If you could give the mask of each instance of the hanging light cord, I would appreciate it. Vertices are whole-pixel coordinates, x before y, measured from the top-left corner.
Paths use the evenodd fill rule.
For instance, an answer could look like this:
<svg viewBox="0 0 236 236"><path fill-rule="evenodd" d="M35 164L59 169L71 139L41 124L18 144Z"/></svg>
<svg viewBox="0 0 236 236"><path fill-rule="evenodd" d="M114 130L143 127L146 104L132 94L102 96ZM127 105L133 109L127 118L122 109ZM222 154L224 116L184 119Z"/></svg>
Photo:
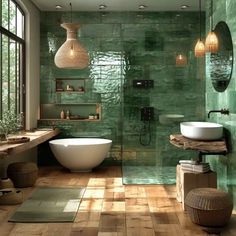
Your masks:
<svg viewBox="0 0 236 236"><path fill-rule="evenodd" d="M199 19L200 25L199 29L200 31L199 36L200 34L200 42L201 40L201 23L202 25L201 20L201 0L199 0Z"/></svg>
<svg viewBox="0 0 236 236"><path fill-rule="evenodd" d="M73 56L74 54L74 45L72 40L70 55ZM70 11L71 15L70 13L71 22L72 24L72 5L70 1Z"/></svg>
<svg viewBox="0 0 236 236"><path fill-rule="evenodd" d="M71 17L70 15L71 19L71 24L72 22L72 5L70 1L70 9Z"/></svg>
<svg viewBox="0 0 236 236"><path fill-rule="evenodd" d="M210 25L211 23L210 28L212 32L213 30L213 0L211 0L211 7L210 8L211 12Z"/></svg>

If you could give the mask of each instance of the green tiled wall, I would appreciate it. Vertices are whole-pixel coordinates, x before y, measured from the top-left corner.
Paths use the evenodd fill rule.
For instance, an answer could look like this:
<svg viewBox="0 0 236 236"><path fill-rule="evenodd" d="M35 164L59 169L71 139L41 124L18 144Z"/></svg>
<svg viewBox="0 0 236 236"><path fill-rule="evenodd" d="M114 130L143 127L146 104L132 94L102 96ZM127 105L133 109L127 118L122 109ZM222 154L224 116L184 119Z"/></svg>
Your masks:
<svg viewBox="0 0 236 236"><path fill-rule="evenodd" d="M59 25L59 21L69 21L69 14L62 12L41 12L41 103L67 103L71 102L94 103L100 103L102 107L102 120L98 122L43 121L38 122L40 126L57 126L62 129L64 136L99 136L113 139L113 144L109 161L119 161L122 156L121 150L123 145L123 159L137 165L155 165L174 166L180 158L192 158L196 153L179 150L169 144L169 135L173 133L179 133L179 124L162 125L159 121L159 115L168 113L183 114L186 120L203 120L205 109L204 87L205 81L204 59L198 59L194 57L193 49L198 37L198 13L190 12L154 12L150 13L130 12L109 12L103 13L73 12L73 22L77 22L82 24L79 34L79 39L89 52L91 62L89 67L83 70L65 70L56 68L53 61L55 53L64 40L66 33ZM55 93L55 77L85 78L85 95L61 96ZM144 106L154 106L155 116L150 125L151 141L149 146L140 145L139 138L143 124L140 120L140 109ZM154 80L154 88L147 89L133 88L132 83L134 79L149 79ZM175 58L178 53L184 53L188 59L187 65L183 67L176 67ZM148 135L143 134L142 138L147 142Z"/></svg>
<svg viewBox="0 0 236 236"><path fill-rule="evenodd" d="M230 115L226 116L216 113L211 115L210 120L223 124L226 130L226 133L229 140L229 151L230 153L225 156L211 156L207 158L211 163L213 167L217 172L218 178L218 187L224 190L229 192L233 197L235 206L236 200L236 149L235 151L236 143L236 108L235 104L236 98L236 83L235 79L236 75L235 65L236 67L235 59L236 51L235 47L236 33L236 20L235 16L236 6L236 2L233 0L223 1L225 0L213 0L213 21L215 26L219 21L225 21L228 25L231 32L233 42L234 50L234 61L232 77L228 87L224 92L216 92L213 87L211 81L209 74L209 68L206 62L206 113L210 110L216 109L227 108L230 110ZM207 12L206 29L209 29L210 1L208 1ZM209 59L207 58L207 63Z"/></svg>

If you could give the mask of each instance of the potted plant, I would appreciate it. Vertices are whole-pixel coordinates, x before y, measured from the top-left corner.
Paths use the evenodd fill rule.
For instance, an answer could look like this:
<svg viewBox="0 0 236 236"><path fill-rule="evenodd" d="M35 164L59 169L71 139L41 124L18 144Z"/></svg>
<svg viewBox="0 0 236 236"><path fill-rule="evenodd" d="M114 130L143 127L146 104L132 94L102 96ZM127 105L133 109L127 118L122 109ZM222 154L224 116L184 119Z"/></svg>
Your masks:
<svg viewBox="0 0 236 236"><path fill-rule="evenodd" d="M2 119L0 119L0 134L2 134L4 140L6 140L8 135L11 134L16 133L21 127L22 129L22 115L20 114L14 114L16 113L12 110L6 110L2 115Z"/></svg>

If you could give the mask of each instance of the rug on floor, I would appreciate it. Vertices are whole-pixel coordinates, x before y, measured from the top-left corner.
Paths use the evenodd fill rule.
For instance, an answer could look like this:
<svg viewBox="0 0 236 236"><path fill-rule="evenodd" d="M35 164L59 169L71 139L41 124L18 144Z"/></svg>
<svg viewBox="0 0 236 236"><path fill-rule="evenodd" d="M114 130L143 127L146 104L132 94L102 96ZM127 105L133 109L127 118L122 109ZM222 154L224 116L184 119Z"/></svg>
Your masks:
<svg viewBox="0 0 236 236"><path fill-rule="evenodd" d="M85 190L85 188L75 187L38 187L26 201L20 206L9 220L11 222L25 222L23 223L30 222L28 223L37 222L73 222L75 218L77 212L82 198Z"/></svg>

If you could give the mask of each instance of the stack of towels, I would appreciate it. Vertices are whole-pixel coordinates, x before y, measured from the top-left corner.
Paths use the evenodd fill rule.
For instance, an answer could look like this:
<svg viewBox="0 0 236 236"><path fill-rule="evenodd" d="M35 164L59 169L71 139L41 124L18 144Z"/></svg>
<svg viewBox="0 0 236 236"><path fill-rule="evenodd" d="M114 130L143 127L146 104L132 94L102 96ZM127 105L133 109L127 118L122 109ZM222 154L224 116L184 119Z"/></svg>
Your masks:
<svg viewBox="0 0 236 236"><path fill-rule="evenodd" d="M197 161L189 160L180 160L179 162L181 166L181 169L184 171L186 171L200 173L204 173L210 171L210 167L209 163L203 163L205 162L198 163Z"/></svg>

